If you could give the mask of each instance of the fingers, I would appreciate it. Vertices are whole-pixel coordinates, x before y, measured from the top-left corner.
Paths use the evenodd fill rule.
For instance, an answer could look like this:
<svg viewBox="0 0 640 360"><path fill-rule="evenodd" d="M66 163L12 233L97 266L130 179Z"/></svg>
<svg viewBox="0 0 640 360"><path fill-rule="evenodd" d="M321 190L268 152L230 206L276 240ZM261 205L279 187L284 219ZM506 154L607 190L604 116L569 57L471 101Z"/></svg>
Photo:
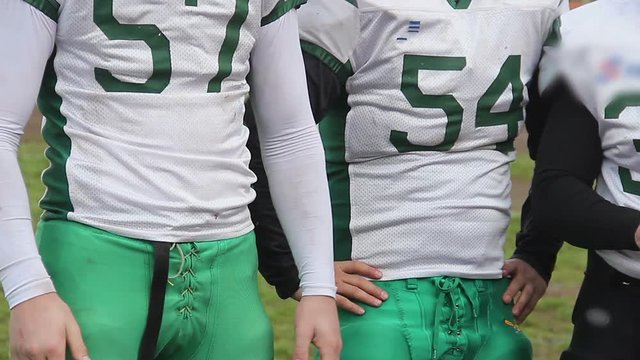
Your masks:
<svg viewBox="0 0 640 360"><path fill-rule="evenodd" d="M336 302L339 308L352 313L356 315L363 315L365 312L365 310L347 298L341 295L337 295L336 298Z"/></svg>
<svg viewBox="0 0 640 360"><path fill-rule="evenodd" d="M518 300L514 306L512 311L514 316L518 319L520 317L526 307L528 307L529 303L532 299L534 292L533 286L528 286L528 285L524 287Z"/></svg>
<svg viewBox="0 0 640 360"><path fill-rule="evenodd" d="M309 348L312 340L313 334L313 329L306 327L302 326L298 326L296 330L296 342L295 347L294 360L309 360Z"/></svg>
<svg viewBox="0 0 640 360"><path fill-rule="evenodd" d="M384 301L388 299L388 294L384 290L377 286L372 282L362 277L358 276L347 276L344 280L345 283L352 285L360 289L379 300ZM373 306L380 306L378 305L374 305L367 302L366 303Z"/></svg>
<svg viewBox="0 0 640 360"><path fill-rule="evenodd" d="M338 293L343 296L349 299L361 302L374 307L378 307L382 304L382 300L370 295L359 287L351 285L347 283L343 283L338 286Z"/></svg>
<svg viewBox="0 0 640 360"><path fill-rule="evenodd" d="M28 360L65 360L65 351L64 346L57 346L54 344L48 345L28 347L20 350L14 353L15 354L11 359Z"/></svg>
<svg viewBox="0 0 640 360"><path fill-rule="evenodd" d="M517 318L518 323L523 323L527 318L533 311L535 308L540 297L536 298L538 299L533 300L533 299L529 301L527 305L523 310L522 312Z"/></svg>
<svg viewBox="0 0 640 360"><path fill-rule="evenodd" d="M343 272L350 274L363 276L372 279L378 279L382 278L382 273L377 269L363 262L357 261L346 261L337 263L337 264Z"/></svg>
<svg viewBox="0 0 640 360"><path fill-rule="evenodd" d="M523 276L517 276L517 272L514 272L515 276L513 276L510 283L508 287L503 295L503 300L505 304L511 304L518 293L523 289L526 284L526 281Z"/></svg>
<svg viewBox="0 0 640 360"><path fill-rule="evenodd" d="M90 360L88 355L88 351L86 346L82 338L81 331L79 326L76 321L72 319L68 324L66 330L66 334L67 346L74 360Z"/></svg>
<svg viewBox="0 0 640 360"><path fill-rule="evenodd" d="M523 323L526 319L532 312L535 308L538 302L544 294L546 286L546 284L541 284L535 285L528 286L523 290L522 295L517 304L518 308L514 308L514 314L518 323Z"/></svg>
<svg viewBox="0 0 640 360"><path fill-rule="evenodd" d="M329 347L319 347L320 359L323 360L340 360L340 346Z"/></svg>
<svg viewBox="0 0 640 360"><path fill-rule="evenodd" d="M24 343L20 346L12 349L12 355L11 359L18 360L65 360L65 343L63 338L55 336L50 337L52 338L35 343Z"/></svg>

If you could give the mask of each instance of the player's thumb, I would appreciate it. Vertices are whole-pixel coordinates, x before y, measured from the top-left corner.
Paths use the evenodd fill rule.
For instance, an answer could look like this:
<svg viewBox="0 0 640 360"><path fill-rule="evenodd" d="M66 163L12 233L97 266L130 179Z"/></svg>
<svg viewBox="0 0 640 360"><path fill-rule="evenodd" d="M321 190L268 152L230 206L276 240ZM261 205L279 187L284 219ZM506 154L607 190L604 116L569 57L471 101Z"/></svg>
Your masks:
<svg viewBox="0 0 640 360"><path fill-rule="evenodd" d="M313 333L308 329L301 328L299 327L296 331L296 342L295 349L294 360L309 360L309 348L311 344Z"/></svg>
<svg viewBox="0 0 640 360"><path fill-rule="evenodd" d="M67 346L72 356L73 360L91 360L88 354L88 350L82 338L81 331L79 326L76 321L72 319L67 323L66 330L66 336Z"/></svg>

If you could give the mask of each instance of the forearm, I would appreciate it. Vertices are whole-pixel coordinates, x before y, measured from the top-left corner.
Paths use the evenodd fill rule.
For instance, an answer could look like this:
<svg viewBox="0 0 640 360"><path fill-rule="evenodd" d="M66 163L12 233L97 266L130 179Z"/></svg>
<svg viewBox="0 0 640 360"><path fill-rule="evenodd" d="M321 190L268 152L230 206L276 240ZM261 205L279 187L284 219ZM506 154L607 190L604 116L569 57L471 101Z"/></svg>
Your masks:
<svg viewBox="0 0 640 360"><path fill-rule="evenodd" d="M557 258L557 254L562 247L563 241L555 236L544 235L534 232L533 221L533 213L531 207L531 193L523 204L521 215L521 230L516 236L516 248L512 257L523 260L533 267L545 280L549 283ZM536 159L541 138L549 116L552 97L548 96L542 97L539 88L539 69L527 85L529 96L529 101L526 108L526 117L525 122L528 134L528 148L530 157L534 160Z"/></svg>
<svg viewBox="0 0 640 360"><path fill-rule="evenodd" d="M0 148L0 166L3 170L3 175L0 175L0 200L2 204L0 208L0 233L3 237L0 241L0 280L3 286L4 293L11 308L33 297L54 291L53 285L40 259L35 243L26 189L19 168L15 152Z"/></svg>
<svg viewBox="0 0 640 360"><path fill-rule="evenodd" d="M247 145L252 155L250 169L255 173L257 180L253 187L256 193L256 200L249 206L255 226L259 259L259 268L261 273L269 283L275 287L280 297L285 298L291 297L299 287L299 274L290 248L272 202L268 181L262 160L255 119L252 109L248 108L245 114L245 124L249 129L250 133ZM308 91L311 107L316 123L320 122L325 114L341 92L342 86L334 72L314 56L303 52Z"/></svg>
<svg viewBox="0 0 640 360"><path fill-rule="evenodd" d="M252 100L255 111L264 164L269 183L274 205L295 259L300 275L303 295L335 296L335 282L333 274L332 231L330 204L323 149L309 104L302 57L299 46L295 13L291 13L264 28L252 54L252 79L253 95Z"/></svg>
<svg viewBox="0 0 640 360"><path fill-rule="evenodd" d="M291 297L299 287L299 277L297 268L290 248L272 202L267 176L263 165L255 120L252 109L248 107L245 117L245 124L249 129L249 137L247 146L251 153L250 169L255 173L257 180L253 187L256 193L256 200L249 206L252 218L255 225L255 229L260 272L267 282L276 288L278 295L284 299Z"/></svg>
<svg viewBox="0 0 640 360"><path fill-rule="evenodd" d="M523 260L533 267L546 282L550 281L555 265L557 259L557 255L562 246L563 242L559 237L552 236L535 233L532 225L531 196L529 196L524 203L521 215L521 230L516 236L516 248L512 257Z"/></svg>
<svg viewBox="0 0 640 360"><path fill-rule="evenodd" d="M568 172L560 170L542 170L536 174L535 192L539 193L534 203L536 210L535 218L539 223L538 227L545 229L545 233L555 234L564 240L577 247L594 250L638 250L638 246L635 241L635 233L640 223L640 212L632 209L614 205L600 196L589 186L579 181Z"/></svg>
<svg viewBox="0 0 640 360"><path fill-rule="evenodd" d="M31 298L54 291L53 285L40 259L35 243L26 188L17 162L17 148L25 125L33 108L47 59L53 48L55 29L55 23L23 2L16 0L6 0L0 3L0 46L3 50L3 54L0 58L0 170L0 249L0 280L11 308Z"/></svg>

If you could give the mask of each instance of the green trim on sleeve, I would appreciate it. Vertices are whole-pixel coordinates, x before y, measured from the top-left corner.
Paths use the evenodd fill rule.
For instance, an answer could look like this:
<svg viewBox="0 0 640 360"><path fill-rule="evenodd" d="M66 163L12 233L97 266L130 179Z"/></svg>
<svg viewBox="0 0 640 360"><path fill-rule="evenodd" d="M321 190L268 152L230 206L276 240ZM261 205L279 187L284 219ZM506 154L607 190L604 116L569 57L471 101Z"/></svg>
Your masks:
<svg viewBox="0 0 640 360"><path fill-rule="evenodd" d="M301 46L303 51L317 58L337 75L340 81L344 83L348 77L352 75L353 71L350 62L343 63L337 58L329 52L323 48L319 46L307 41L301 40Z"/></svg>
<svg viewBox="0 0 640 360"><path fill-rule="evenodd" d="M284 15L291 10L305 4L308 0L279 0L278 2L270 13L262 18L261 22L261 26L265 26L275 21Z"/></svg>
<svg viewBox="0 0 640 360"><path fill-rule="evenodd" d="M60 4L55 0L24 0L25 2L39 10L45 15L51 19L56 22L58 21Z"/></svg>
<svg viewBox="0 0 640 360"><path fill-rule="evenodd" d="M464 10L468 9L471 3L471 0L447 0L450 5L452 8L457 10L459 9Z"/></svg>
<svg viewBox="0 0 640 360"><path fill-rule="evenodd" d="M544 46L548 46L553 47L557 46L561 41L562 37L561 32L561 18L556 18L552 25L551 31L550 32L546 40L545 41Z"/></svg>

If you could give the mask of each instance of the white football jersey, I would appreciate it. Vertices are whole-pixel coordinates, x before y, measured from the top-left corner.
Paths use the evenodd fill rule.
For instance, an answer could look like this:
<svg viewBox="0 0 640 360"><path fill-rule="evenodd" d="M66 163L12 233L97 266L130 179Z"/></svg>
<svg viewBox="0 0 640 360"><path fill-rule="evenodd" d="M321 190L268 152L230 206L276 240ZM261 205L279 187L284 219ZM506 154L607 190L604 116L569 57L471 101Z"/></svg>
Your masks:
<svg viewBox="0 0 640 360"><path fill-rule="evenodd" d="M640 2L633 0L601 0L570 13L562 18L562 45L558 50L559 60L550 63L561 65L559 69L575 91L582 102L597 120L603 153L603 163L596 189L597 193L607 200L617 205L640 210L640 43L637 38L640 33ZM636 278L640 278L640 251L597 251L615 269Z"/></svg>
<svg viewBox="0 0 640 360"><path fill-rule="evenodd" d="M336 253L339 259L351 258L364 261L381 269L386 279L447 275L474 278L500 278L503 264L503 247L510 218L510 163L515 157L513 141L524 121L524 108L528 100L526 86L536 70L544 44L555 41L554 23L567 4L559 0L410 0L401 2L394 0L327 0L311 2L300 10L301 36L305 50L317 56L340 74L347 76L348 112L335 112L319 124L326 147L336 230Z"/></svg>
<svg viewBox="0 0 640 360"><path fill-rule="evenodd" d="M45 152L52 165L42 174L47 190L42 202L45 219L68 219L125 236L150 240L178 242L229 238L249 232L253 226L246 206L255 198L251 185L255 177L248 168L249 152L245 147L248 131L243 125L244 104L250 90L245 78L249 71L249 57L260 26L270 23L302 2L298 0L183 0L175 1L117 0L24 0L57 22L56 49L47 67L39 99L39 106L45 117L43 134L50 147Z"/></svg>

